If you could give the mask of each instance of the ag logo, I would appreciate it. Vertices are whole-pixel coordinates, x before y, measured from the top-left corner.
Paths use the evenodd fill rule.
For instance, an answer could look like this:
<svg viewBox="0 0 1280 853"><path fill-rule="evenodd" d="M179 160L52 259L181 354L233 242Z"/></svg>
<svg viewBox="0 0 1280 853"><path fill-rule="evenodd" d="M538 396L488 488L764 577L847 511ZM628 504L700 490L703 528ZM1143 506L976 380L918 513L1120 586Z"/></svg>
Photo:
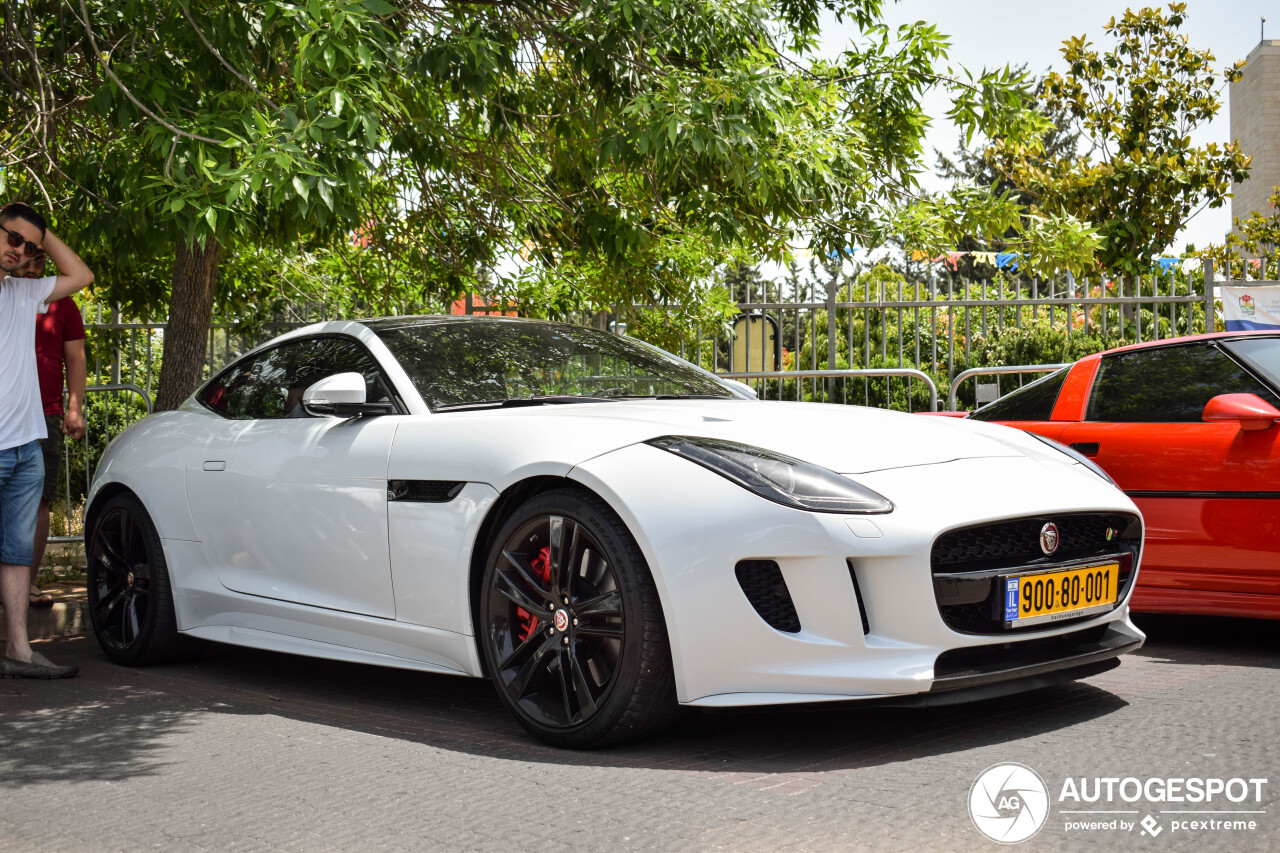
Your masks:
<svg viewBox="0 0 1280 853"><path fill-rule="evenodd" d="M1037 833L1045 823L1049 810L1049 797L1045 783L1035 771L1021 764L1005 763L991 766L977 778L971 789L969 799L969 811L975 826L983 835L996 842L1014 844L1027 840Z"/></svg>
<svg viewBox="0 0 1280 853"><path fill-rule="evenodd" d="M1056 524L1051 522L1043 525L1040 532L1039 542L1044 554L1049 555L1053 554L1058 549L1060 542L1060 536L1059 529Z"/></svg>

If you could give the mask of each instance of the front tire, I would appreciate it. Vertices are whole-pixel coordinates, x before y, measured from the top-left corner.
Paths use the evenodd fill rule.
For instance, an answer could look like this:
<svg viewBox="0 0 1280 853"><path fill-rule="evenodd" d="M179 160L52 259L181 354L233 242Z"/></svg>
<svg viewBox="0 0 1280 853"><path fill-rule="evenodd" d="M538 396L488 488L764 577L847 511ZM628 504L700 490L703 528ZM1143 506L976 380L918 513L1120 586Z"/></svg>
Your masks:
<svg viewBox="0 0 1280 853"><path fill-rule="evenodd" d="M499 529L487 558L480 605L481 649L500 698L521 724L541 740L560 747L591 748L643 737L671 722L678 713L667 632L653 578L635 540L617 515L599 497L573 489L560 489L533 497L517 509Z"/></svg>
<svg viewBox="0 0 1280 853"><path fill-rule="evenodd" d="M121 493L111 498L95 516L94 524L87 538L87 580L89 609L95 634L105 654L115 663L132 666L147 665L175 660L187 651L188 641L178 633L167 566L160 538L145 508L132 493Z"/></svg>

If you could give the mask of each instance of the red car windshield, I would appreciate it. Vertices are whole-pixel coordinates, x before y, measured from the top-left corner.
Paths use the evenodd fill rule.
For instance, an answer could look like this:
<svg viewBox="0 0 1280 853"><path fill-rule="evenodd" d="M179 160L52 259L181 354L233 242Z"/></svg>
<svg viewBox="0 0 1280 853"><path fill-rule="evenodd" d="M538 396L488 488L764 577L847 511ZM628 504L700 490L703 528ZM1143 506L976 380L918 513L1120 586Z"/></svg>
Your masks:
<svg viewBox="0 0 1280 853"><path fill-rule="evenodd" d="M1280 391L1280 335L1268 337L1224 340L1221 345L1233 356L1243 363L1275 390Z"/></svg>

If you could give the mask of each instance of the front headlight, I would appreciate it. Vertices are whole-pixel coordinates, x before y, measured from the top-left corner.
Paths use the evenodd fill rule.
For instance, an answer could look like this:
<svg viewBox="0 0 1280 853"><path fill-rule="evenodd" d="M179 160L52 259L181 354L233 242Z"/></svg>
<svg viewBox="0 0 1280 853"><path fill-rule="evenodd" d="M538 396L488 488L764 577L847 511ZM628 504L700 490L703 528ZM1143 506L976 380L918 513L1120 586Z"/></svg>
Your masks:
<svg viewBox="0 0 1280 853"><path fill-rule="evenodd" d="M665 436L646 443L697 463L767 499L798 509L834 513L878 514L891 512L894 506L888 499L850 479L828 469L760 448L723 440L685 436Z"/></svg>

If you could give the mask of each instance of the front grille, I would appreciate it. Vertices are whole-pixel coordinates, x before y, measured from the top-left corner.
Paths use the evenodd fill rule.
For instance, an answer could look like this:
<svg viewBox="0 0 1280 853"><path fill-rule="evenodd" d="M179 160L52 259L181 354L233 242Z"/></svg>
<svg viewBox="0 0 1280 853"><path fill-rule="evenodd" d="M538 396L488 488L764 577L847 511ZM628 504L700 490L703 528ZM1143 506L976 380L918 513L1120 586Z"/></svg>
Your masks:
<svg viewBox="0 0 1280 853"><path fill-rule="evenodd" d="M800 620L778 564L770 560L742 560L735 566L735 573L738 581L749 602L765 622L778 631L796 633L801 630Z"/></svg>
<svg viewBox="0 0 1280 853"><path fill-rule="evenodd" d="M1002 594L997 579L1017 571L1042 569L1073 561L1130 556L1120 560L1119 599L1123 599L1132 581L1141 546L1142 530L1138 517L1122 513L1061 513L994 522L950 531L937 539L930 555L935 592L941 616L949 627L962 633L991 634L1043 629L1043 624L1010 629L1004 627ZM1059 530L1059 548L1049 556L1044 553L1040 544L1040 533L1045 524L1052 522ZM1073 619L1053 624L1069 624Z"/></svg>

